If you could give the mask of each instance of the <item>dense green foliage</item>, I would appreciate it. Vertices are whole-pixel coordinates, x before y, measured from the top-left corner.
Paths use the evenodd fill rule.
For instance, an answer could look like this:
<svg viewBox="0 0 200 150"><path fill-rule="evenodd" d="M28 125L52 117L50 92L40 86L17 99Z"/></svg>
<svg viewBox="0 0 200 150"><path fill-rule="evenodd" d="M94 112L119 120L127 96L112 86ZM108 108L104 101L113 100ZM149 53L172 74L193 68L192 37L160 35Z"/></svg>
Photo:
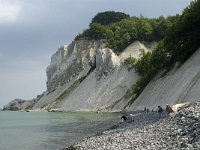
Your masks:
<svg viewBox="0 0 200 150"><path fill-rule="evenodd" d="M116 12L112 12L113 14L114 19L110 19L111 16L106 17L106 14L110 14L110 12L106 12L98 14L93 18L89 28L85 30L82 34L80 34L75 38L77 39L81 38L96 39L106 39L108 43L108 47L112 49L117 53L119 53L131 43L136 40L145 41L158 41L164 38L168 30L173 24L178 16L166 18L162 16L158 18L151 19L142 17L132 17L130 18L126 16L129 16L124 14L124 17L121 17L118 22L116 18L116 16L123 13ZM98 16L102 16L100 17L100 21L97 21Z"/></svg>
<svg viewBox="0 0 200 150"><path fill-rule="evenodd" d="M130 18L130 16L126 14L121 12L107 11L106 12L98 13L92 20L90 24L97 23L103 25L107 25L109 24L118 22L124 19Z"/></svg>
<svg viewBox="0 0 200 150"><path fill-rule="evenodd" d="M138 18L137 17L133 17L129 19L126 19L114 24L110 25L108 28L110 32L108 33L110 33L107 37L108 42L108 46L116 52L120 52L130 44L135 41L137 40L142 41L147 41L149 42L154 41L158 41L164 38L166 34L168 29L172 26L173 22L171 21L172 19L165 18L161 16L162 17L160 17L156 19L151 19L142 17Z"/></svg>
<svg viewBox="0 0 200 150"><path fill-rule="evenodd" d="M154 76L161 70L168 65L168 63L171 57L171 55L167 52L163 50L163 41L160 41L157 47L154 51L145 53L145 52L143 53L142 58L134 62L134 66L136 70L140 75L141 77L133 86L133 90L134 92L137 96L142 92L145 87Z"/></svg>
<svg viewBox="0 0 200 150"><path fill-rule="evenodd" d="M159 43L158 47L154 51L146 53L144 53L141 59L135 62L134 61L134 66L141 76L141 78L133 85L133 89L134 93L138 96L149 82L158 72L167 67L171 67L174 63L178 61L182 63L186 61L200 46L200 0L196 0L196 1L191 2L190 6L189 6L185 9L180 17L176 16L176 20L172 26L168 31L164 40Z"/></svg>
<svg viewBox="0 0 200 150"><path fill-rule="evenodd" d="M172 57L170 61L172 63L174 63L176 61L184 62L186 60L200 47L200 0L194 0L196 1L192 1L190 5L185 9L184 10L182 14L178 20L177 23L172 26L169 31L165 40L165 44L164 45L166 50L171 53Z"/></svg>

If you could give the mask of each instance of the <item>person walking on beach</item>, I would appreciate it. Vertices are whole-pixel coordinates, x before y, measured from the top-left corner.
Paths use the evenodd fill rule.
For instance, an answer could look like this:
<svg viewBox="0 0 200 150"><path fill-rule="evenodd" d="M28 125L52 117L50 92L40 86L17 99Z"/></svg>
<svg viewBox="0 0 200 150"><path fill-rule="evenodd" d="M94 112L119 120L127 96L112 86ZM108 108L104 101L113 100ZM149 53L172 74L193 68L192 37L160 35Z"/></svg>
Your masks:
<svg viewBox="0 0 200 150"><path fill-rule="evenodd" d="M159 118L161 118L161 115L163 111L163 108L160 106L158 106L158 110Z"/></svg>
<svg viewBox="0 0 200 150"><path fill-rule="evenodd" d="M147 109L145 106L144 111L146 114Z"/></svg>
<svg viewBox="0 0 200 150"><path fill-rule="evenodd" d="M122 122L126 122L127 118L124 114L121 118Z"/></svg>

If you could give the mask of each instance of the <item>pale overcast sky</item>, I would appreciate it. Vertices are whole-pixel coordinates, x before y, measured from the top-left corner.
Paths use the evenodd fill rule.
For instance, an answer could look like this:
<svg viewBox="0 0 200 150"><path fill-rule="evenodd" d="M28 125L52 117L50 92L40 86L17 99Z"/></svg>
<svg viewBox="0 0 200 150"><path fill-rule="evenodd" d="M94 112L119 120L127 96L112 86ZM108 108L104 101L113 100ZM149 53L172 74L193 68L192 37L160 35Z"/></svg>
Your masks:
<svg viewBox="0 0 200 150"><path fill-rule="evenodd" d="M99 12L113 10L127 13L131 16L138 16L142 15L146 17L157 17L161 15L166 16L171 15L180 14L185 7L189 4L191 0L0 0L0 108L14 98L31 99L46 90L46 68L50 62L50 57L57 49L61 45L70 43L77 34L83 31L87 27L92 17Z"/></svg>

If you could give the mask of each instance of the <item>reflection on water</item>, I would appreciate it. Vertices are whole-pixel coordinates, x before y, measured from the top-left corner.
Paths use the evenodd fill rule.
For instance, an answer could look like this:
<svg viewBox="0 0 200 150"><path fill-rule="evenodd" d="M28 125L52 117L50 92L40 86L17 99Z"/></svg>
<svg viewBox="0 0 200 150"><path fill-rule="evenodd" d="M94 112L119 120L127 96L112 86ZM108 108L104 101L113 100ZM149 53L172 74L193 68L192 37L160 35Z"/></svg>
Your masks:
<svg viewBox="0 0 200 150"><path fill-rule="evenodd" d="M79 140L82 140L84 137L93 135L104 130L108 128L120 120L119 114L115 113L56 113L32 112L28 113L24 112L0 112L0 149L7 150L13 149L28 150L26 149L33 150L51 150L62 148L66 145L70 145Z"/></svg>

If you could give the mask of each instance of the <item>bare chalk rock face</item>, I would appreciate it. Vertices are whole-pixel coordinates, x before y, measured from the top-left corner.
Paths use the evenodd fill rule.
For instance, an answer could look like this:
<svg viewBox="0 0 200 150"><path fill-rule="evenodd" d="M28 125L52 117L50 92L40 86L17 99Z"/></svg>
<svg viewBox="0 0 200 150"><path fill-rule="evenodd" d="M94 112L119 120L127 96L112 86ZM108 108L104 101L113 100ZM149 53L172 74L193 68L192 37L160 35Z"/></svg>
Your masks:
<svg viewBox="0 0 200 150"><path fill-rule="evenodd" d="M120 60L112 50L108 48L103 48L105 49L99 49L97 50L96 59L96 70L97 80L98 80L103 76L107 76L111 73L117 68L120 66Z"/></svg>
<svg viewBox="0 0 200 150"><path fill-rule="evenodd" d="M118 56L110 49L106 47L106 41L100 40L91 40L81 39L71 43L71 44L60 47L56 53L52 56L50 65L47 68L47 90L37 103L32 107L35 109L41 108L42 109L60 109L68 111L95 111L120 110L124 109L127 105L129 101L127 98L127 94L130 90L133 84L137 81L139 77L134 68L130 69L124 62L129 56L135 57L137 59L142 52L141 49L146 49L143 51L150 51L143 44L137 41L132 44L123 52Z"/></svg>
<svg viewBox="0 0 200 150"><path fill-rule="evenodd" d="M52 56L50 65L48 66L46 70L47 74L47 88L48 92L52 92L53 91L59 86L61 86L68 82L69 82L78 75L79 75L81 71L85 70L87 72L92 68L94 67L95 63L95 58L97 49L104 47L103 41L93 41L83 40L79 40L74 42L73 42L69 45L65 45L60 47L56 53Z"/></svg>

